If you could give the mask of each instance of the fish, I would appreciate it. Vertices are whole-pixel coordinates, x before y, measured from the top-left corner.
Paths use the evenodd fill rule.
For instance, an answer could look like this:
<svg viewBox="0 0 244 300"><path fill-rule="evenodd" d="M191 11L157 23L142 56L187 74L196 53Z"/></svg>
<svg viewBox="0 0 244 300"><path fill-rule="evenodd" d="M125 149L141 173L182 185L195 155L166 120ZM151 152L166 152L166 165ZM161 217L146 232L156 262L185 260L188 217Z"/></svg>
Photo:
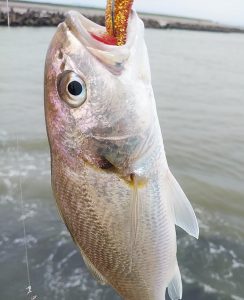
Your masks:
<svg viewBox="0 0 244 300"><path fill-rule="evenodd" d="M198 238L199 230L197 219L190 202L170 170L166 157L151 81L151 74L146 44L144 38L144 24L135 11L130 11L126 32L126 40L117 44L111 43L106 28L91 21L78 12L72 11L67 13L65 21L60 24L51 42L46 56L44 82L44 96L45 118L51 158L51 180L54 197L60 214L81 254L86 265L98 282L109 285L125 300L165 300L166 289L172 300L182 299L182 281L177 259L176 224L193 237Z"/></svg>

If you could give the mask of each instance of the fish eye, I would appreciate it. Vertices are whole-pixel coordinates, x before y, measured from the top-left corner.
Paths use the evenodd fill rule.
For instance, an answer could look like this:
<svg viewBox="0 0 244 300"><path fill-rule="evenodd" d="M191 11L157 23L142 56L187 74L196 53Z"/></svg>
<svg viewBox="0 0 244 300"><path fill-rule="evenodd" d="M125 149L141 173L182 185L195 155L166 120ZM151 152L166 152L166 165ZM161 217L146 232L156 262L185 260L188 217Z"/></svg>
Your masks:
<svg viewBox="0 0 244 300"><path fill-rule="evenodd" d="M74 80L70 82L69 81L67 88L69 93L73 96L78 96L82 94L83 89L82 85L79 81L75 80Z"/></svg>
<svg viewBox="0 0 244 300"><path fill-rule="evenodd" d="M79 75L72 71L64 71L61 75L60 73L57 83L57 88L59 95L63 101L64 101L73 108L77 108L78 107L84 103L87 97L87 91L86 84L83 79Z"/></svg>

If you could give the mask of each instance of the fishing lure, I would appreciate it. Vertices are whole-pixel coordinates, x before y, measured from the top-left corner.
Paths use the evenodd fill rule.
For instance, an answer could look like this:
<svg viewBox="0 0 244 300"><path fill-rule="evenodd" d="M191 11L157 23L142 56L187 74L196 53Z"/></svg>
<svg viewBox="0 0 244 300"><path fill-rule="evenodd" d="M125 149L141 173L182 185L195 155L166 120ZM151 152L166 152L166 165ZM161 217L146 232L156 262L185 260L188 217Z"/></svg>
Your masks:
<svg viewBox="0 0 244 300"><path fill-rule="evenodd" d="M116 40L116 45L120 46L125 44L126 42L127 29L129 16L132 8L133 0L108 0L105 15L105 24L108 35L114 37Z"/></svg>

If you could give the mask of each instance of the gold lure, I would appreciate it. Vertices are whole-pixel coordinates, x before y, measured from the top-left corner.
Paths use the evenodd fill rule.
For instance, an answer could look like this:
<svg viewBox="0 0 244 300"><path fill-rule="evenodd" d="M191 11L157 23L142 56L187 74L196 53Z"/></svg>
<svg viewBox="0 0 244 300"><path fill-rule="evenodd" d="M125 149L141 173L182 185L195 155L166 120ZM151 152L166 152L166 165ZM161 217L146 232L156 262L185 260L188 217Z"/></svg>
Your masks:
<svg viewBox="0 0 244 300"><path fill-rule="evenodd" d="M132 8L133 0L108 0L107 3L105 15L105 23L107 31L108 34L116 38L116 43L118 46L123 45L126 43L127 28L129 16Z"/></svg>

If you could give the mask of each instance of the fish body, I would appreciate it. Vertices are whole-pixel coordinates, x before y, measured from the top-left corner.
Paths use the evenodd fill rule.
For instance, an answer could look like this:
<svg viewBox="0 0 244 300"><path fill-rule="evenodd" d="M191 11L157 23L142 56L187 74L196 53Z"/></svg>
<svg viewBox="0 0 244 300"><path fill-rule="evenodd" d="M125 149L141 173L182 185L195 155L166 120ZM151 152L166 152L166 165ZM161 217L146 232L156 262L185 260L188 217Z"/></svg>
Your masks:
<svg viewBox="0 0 244 300"><path fill-rule="evenodd" d="M95 24L76 12L69 12L64 23L59 25L48 50L45 69L45 116L51 155L52 187L59 211L65 223L91 272L102 283L111 285L125 300L164 300L166 287L172 299L180 299L182 294L181 280L176 255L177 250L176 241L175 224L180 226L193 236L198 237L198 227L196 217L188 200L170 171L167 162L153 94L148 56L144 38L144 25L133 10L129 19L126 44L122 46L107 45L92 37L104 34L105 28Z"/></svg>

